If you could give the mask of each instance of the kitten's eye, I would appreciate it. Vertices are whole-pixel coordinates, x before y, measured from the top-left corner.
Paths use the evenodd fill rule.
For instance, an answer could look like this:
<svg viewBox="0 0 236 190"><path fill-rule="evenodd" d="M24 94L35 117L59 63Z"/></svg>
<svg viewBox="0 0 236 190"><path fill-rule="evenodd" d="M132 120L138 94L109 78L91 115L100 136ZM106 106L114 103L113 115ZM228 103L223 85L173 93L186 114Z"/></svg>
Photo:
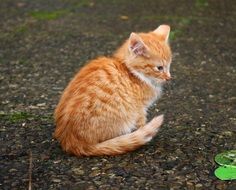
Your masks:
<svg viewBox="0 0 236 190"><path fill-rule="evenodd" d="M159 66L156 68L160 71L163 71L164 67L163 69L163 66Z"/></svg>

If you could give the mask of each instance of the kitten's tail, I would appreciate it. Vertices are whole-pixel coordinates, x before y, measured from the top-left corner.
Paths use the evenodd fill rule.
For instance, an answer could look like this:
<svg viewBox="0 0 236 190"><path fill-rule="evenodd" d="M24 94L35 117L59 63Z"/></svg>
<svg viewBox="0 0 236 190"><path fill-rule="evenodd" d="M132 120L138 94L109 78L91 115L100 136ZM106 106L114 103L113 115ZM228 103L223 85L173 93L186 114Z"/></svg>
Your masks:
<svg viewBox="0 0 236 190"><path fill-rule="evenodd" d="M75 155L79 156L83 155L90 156L113 155L116 155L125 153L134 150L150 141L156 134L158 131L163 121L163 115L161 115L154 118L148 123L146 125L131 133L120 136L117 137L103 142L92 146L87 146L84 150L84 148L78 146L73 152Z"/></svg>

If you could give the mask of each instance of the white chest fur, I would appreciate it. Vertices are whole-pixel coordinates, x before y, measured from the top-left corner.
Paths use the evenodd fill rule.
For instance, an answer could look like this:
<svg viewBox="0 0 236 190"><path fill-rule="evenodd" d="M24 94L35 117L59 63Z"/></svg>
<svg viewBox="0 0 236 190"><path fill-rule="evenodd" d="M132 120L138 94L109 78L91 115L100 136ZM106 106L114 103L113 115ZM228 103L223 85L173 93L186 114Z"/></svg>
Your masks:
<svg viewBox="0 0 236 190"><path fill-rule="evenodd" d="M161 96L162 92L162 84L156 82L155 79L154 79L147 77L141 73L137 71L133 70L132 73L136 76L142 81L144 82L152 88L153 88L156 93L157 97L155 98L159 98Z"/></svg>
<svg viewBox="0 0 236 190"><path fill-rule="evenodd" d="M133 74L138 77L141 81L145 82L149 87L150 85L150 88L152 88L155 94L147 103L146 107L145 108L145 113L146 111L155 101L161 97L162 93L162 84L159 83L154 80L154 79L147 77L141 73L137 71L133 70L135 71L132 71Z"/></svg>

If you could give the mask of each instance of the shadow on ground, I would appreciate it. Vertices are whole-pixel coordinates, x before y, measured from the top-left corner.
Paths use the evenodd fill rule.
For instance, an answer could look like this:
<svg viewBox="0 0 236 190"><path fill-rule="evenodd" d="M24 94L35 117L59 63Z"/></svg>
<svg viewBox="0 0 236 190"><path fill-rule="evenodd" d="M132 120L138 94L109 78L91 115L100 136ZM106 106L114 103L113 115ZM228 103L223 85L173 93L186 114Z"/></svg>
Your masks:
<svg viewBox="0 0 236 190"><path fill-rule="evenodd" d="M214 162L214 155L226 150L236 149L236 123L235 112L236 98L235 45L236 41L235 34L236 3L229 0L194 0L190 1L158 0L137 1L113 0L80 0L51 0L46 3L41 0L1 0L0 7L0 129L1 148L0 163L1 168L0 179L0 189L26 189L28 185L29 151L32 151L33 164L32 177L32 189L170 189L174 190L181 189L222 189L233 190L236 186L235 181L220 181L214 175L214 170L217 166ZM160 113L166 113L165 122L159 134L150 144L134 152L125 155L114 157L84 158L75 158L62 152L57 142L52 139L54 127L52 116L53 111L63 89L78 69L85 64L87 60L94 58L98 55L107 55L116 49L123 40L127 38L132 31L145 31L152 30L162 23L167 23L172 26L171 41L174 57L172 68L173 81L168 85L162 98L150 111L149 118Z"/></svg>

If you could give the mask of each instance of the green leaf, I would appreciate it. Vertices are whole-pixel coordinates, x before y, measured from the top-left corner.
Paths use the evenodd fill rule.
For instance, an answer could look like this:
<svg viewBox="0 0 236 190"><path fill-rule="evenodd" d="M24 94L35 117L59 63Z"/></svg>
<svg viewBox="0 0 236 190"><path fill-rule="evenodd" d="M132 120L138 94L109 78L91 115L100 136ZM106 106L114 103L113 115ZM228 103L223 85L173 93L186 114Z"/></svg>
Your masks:
<svg viewBox="0 0 236 190"><path fill-rule="evenodd" d="M222 180L235 180L236 178L236 168L228 167L220 167L216 169L215 172L214 171L216 177Z"/></svg>
<svg viewBox="0 0 236 190"><path fill-rule="evenodd" d="M220 165L229 167L234 168L236 168L236 150L231 150L223 153L219 153L221 154L216 155L215 159L216 163L218 163Z"/></svg>

